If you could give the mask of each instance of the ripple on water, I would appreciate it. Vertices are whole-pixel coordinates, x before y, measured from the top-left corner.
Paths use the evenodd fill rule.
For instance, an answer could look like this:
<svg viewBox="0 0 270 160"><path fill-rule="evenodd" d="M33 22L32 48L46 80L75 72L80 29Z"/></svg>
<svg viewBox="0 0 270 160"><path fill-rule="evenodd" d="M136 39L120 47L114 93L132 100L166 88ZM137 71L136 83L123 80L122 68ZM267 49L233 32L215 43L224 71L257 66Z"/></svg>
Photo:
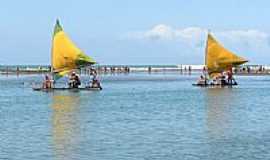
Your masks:
<svg viewBox="0 0 270 160"><path fill-rule="evenodd" d="M240 85L233 88L198 88L191 85L195 80L197 75L163 74L133 74L125 75L110 75L102 76L104 90L100 92L58 92L48 93L31 91L31 82L40 82L43 78L39 76L6 77L0 76L0 123L0 159L93 159L97 160L120 159L136 160L159 159L165 160L178 159L217 159L221 160L234 159L264 159L270 156L270 139L269 132L270 110L269 106L270 92L270 78L266 76L256 77L237 77ZM62 86L65 81L61 80ZM83 77L84 81L88 77Z"/></svg>

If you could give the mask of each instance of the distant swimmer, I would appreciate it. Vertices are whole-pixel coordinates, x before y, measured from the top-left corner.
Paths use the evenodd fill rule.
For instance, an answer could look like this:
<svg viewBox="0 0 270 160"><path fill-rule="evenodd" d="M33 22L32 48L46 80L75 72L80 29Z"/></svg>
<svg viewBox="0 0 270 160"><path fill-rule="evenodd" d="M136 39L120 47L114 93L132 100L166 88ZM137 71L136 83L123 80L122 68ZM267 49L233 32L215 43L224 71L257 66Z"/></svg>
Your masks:
<svg viewBox="0 0 270 160"><path fill-rule="evenodd" d="M72 72L70 76L68 84L69 84L69 88L78 88L81 84L80 78L79 75L74 72Z"/></svg>
<svg viewBox="0 0 270 160"><path fill-rule="evenodd" d="M49 89L47 88L52 88L53 84L53 82L48 75L45 75L45 79L42 85L42 88Z"/></svg>

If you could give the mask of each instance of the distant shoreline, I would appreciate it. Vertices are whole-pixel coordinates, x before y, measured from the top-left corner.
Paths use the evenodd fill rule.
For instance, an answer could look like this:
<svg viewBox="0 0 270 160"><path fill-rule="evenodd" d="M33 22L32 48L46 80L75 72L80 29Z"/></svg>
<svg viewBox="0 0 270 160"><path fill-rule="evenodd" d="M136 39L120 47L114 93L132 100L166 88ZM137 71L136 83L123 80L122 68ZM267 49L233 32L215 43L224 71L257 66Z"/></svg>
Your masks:
<svg viewBox="0 0 270 160"><path fill-rule="evenodd" d="M95 65L95 66L83 68L79 70L78 71L82 74L89 74L90 72L90 68L93 68L97 70L99 74L114 73L122 73L143 72L154 73L163 72L167 72L190 73L199 73L203 71L203 69L204 65ZM48 65L0 65L0 74L4 75L5 74L45 74L50 73L50 66ZM268 65L244 65L234 69L235 74L238 75L270 75L270 66Z"/></svg>

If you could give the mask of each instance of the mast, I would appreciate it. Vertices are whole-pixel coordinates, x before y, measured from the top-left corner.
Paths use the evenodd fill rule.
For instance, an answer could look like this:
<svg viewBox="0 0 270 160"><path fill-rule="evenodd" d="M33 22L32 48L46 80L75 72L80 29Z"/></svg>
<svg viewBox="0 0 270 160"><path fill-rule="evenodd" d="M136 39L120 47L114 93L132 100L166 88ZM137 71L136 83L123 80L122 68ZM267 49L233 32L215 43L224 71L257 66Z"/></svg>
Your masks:
<svg viewBox="0 0 270 160"><path fill-rule="evenodd" d="M53 82L54 81L53 70L53 39L52 37L52 41L51 54L51 66L50 70L52 77Z"/></svg>
<svg viewBox="0 0 270 160"><path fill-rule="evenodd" d="M51 44L52 42L51 49L51 71L52 79L55 83L54 79L55 81L54 72L54 65L53 67L54 57L53 59L54 55L53 57L54 52L53 54L54 42L54 37L57 32L63 29L62 28L60 25L59 19L56 19L56 23L54 27L53 36L52 34L52 39Z"/></svg>
<svg viewBox="0 0 270 160"><path fill-rule="evenodd" d="M52 76L52 80L54 81L53 70L53 51L54 45L53 45L55 30L56 24L59 22L57 18L56 21L56 23L54 29L51 42L51 71L50 71Z"/></svg>
<svg viewBox="0 0 270 160"><path fill-rule="evenodd" d="M206 46L205 51L205 68L207 65L207 60L208 46L208 42L210 33L210 29L208 29L207 34Z"/></svg>
<svg viewBox="0 0 270 160"><path fill-rule="evenodd" d="M208 71L207 66L207 62L208 48L208 43L210 31L208 28L207 33L207 38L206 43L205 47L206 45L205 49L205 53L204 68L204 74L205 78L206 78Z"/></svg>

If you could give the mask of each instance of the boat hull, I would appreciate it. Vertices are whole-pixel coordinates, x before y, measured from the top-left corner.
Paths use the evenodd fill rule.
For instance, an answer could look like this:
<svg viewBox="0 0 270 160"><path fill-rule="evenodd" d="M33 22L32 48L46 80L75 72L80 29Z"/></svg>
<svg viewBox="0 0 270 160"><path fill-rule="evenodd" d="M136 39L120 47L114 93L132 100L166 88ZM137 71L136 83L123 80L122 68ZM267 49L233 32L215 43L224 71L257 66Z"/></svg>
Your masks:
<svg viewBox="0 0 270 160"><path fill-rule="evenodd" d="M88 87L84 88L33 88L34 91L42 91L46 92L59 91L99 91L103 89L101 88L97 88Z"/></svg>
<svg viewBox="0 0 270 160"><path fill-rule="evenodd" d="M224 85L217 84L219 85L215 84L192 84L193 86L204 87L229 87L236 86L239 84L222 84Z"/></svg>

